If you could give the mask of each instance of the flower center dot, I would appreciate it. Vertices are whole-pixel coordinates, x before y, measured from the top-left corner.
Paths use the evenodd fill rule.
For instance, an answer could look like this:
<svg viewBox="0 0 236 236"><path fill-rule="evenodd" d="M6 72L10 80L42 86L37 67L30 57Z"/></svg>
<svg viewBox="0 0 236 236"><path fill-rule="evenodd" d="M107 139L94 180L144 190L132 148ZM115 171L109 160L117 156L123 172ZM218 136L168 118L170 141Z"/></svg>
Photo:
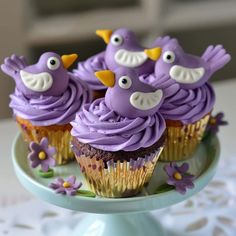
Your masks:
<svg viewBox="0 0 236 236"><path fill-rule="evenodd" d="M211 118L210 120L210 124L214 125L215 123L216 125L216 119L215 118Z"/></svg>
<svg viewBox="0 0 236 236"><path fill-rule="evenodd" d="M174 175L174 178L177 180L181 180L182 179L182 175L178 172L177 171Z"/></svg>
<svg viewBox="0 0 236 236"><path fill-rule="evenodd" d="M71 184L70 183L66 181L66 182L63 183L63 187L66 188L72 187L71 186Z"/></svg>
<svg viewBox="0 0 236 236"><path fill-rule="evenodd" d="M40 151L42 152L39 152L38 157L40 160L45 160L47 155L46 154L44 151Z"/></svg>

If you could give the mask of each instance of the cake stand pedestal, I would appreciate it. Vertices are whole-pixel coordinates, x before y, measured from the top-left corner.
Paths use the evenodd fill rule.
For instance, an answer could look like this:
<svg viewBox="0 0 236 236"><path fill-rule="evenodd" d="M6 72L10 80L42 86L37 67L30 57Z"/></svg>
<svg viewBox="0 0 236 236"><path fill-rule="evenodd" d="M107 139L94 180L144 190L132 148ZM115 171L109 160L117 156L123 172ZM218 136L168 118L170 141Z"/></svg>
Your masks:
<svg viewBox="0 0 236 236"><path fill-rule="evenodd" d="M110 198L102 198L98 197L94 198L84 197L79 195L74 197L57 194L47 186L55 178L59 176L63 178L71 175L75 175L78 181L83 181L83 188L88 189L85 181L78 166L75 162L68 165L57 167L54 170L55 174L53 178L49 179L40 178L37 174L37 170L31 169L27 160L27 147L20 135L17 135L12 148L12 153L14 168L18 178L24 187L30 192L40 198L52 204L65 208L77 211L81 211L89 213L84 219L80 221L73 231L72 236L145 236L166 236L167 234L159 222L151 216L150 211L167 207L189 198L204 188L214 176L219 159L219 142L217 136L210 136L205 138L192 158L186 161L190 166L190 173L195 174L196 178L194 182L195 188L187 191L185 195L180 194L174 190L167 191L162 193L155 194L155 189L166 180L166 176L163 170L163 163L158 163L151 181L141 194L135 197L114 199Z"/></svg>

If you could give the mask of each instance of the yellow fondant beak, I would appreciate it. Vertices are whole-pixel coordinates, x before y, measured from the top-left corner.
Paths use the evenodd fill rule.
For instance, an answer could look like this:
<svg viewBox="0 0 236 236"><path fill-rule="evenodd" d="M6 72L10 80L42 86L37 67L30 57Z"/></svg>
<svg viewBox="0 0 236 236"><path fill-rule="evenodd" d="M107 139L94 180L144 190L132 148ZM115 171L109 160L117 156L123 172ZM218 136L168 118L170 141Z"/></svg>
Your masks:
<svg viewBox="0 0 236 236"><path fill-rule="evenodd" d="M109 87L113 87L115 84L115 75L112 71L108 70L101 70L103 71L99 71L95 72L95 76L106 86Z"/></svg>
<svg viewBox="0 0 236 236"><path fill-rule="evenodd" d="M96 30L96 35L97 35L102 38L103 38L104 42L107 44L109 43L111 35L112 35L113 31L108 29L103 29L105 30Z"/></svg>
<svg viewBox="0 0 236 236"><path fill-rule="evenodd" d="M71 66L78 57L78 55L76 54L71 54L69 55L65 55L61 56L61 59L63 63L64 68L67 69Z"/></svg>
<svg viewBox="0 0 236 236"><path fill-rule="evenodd" d="M144 51L146 54L150 59L155 61L159 59L162 52L162 49L160 47L156 47L156 48L149 49L145 49Z"/></svg>

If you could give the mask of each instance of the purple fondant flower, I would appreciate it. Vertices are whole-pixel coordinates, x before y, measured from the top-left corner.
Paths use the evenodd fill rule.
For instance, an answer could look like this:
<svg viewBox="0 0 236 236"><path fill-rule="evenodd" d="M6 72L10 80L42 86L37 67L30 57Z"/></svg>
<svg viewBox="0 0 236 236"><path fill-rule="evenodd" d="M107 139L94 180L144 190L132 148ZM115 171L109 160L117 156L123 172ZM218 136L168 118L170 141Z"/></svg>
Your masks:
<svg viewBox="0 0 236 236"><path fill-rule="evenodd" d="M61 179L60 177L55 180L55 182L49 184L49 187L55 190L56 192L57 193L69 195L71 196L76 195L77 191L82 185L82 183L80 182L77 183L76 181L76 177L75 176L71 176L66 180L65 181L62 177Z"/></svg>
<svg viewBox="0 0 236 236"><path fill-rule="evenodd" d="M223 126L228 125L228 122L224 120L223 121L224 115L224 113L222 112L220 112L215 115L216 116L211 116L211 117L208 123L207 130L205 131L215 134L219 131L219 126Z"/></svg>
<svg viewBox="0 0 236 236"><path fill-rule="evenodd" d="M47 172L49 171L49 167L54 166L55 166L56 162L56 161L53 157L56 153L56 149L53 147L49 147L48 145L49 143L47 138L45 137L43 137L40 142L39 144L35 142L31 142L29 146L30 151L31 151L28 156L28 157L31 162L31 166L32 168L36 168L37 166L41 165L42 170L43 172Z"/></svg>
<svg viewBox="0 0 236 236"><path fill-rule="evenodd" d="M182 194L185 194L188 187L189 188L191 189L195 187L194 186L193 179L194 181L194 176L187 173L188 169L189 169L189 165L188 163L184 163L180 166L179 166L174 162L171 163L164 166L164 169L168 176L167 183L169 185L171 185L175 187L176 191L177 191Z"/></svg>

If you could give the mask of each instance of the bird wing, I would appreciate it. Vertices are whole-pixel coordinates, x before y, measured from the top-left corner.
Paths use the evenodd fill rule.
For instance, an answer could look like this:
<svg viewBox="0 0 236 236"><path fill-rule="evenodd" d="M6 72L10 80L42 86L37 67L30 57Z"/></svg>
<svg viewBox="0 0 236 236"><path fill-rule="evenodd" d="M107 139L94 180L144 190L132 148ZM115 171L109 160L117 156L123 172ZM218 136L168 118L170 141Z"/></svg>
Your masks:
<svg viewBox="0 0 236 236"><path fill-rule="evenodd" d="M148 75L142 75L139 77L140 81L148 84L155 88L160 89L162 89L164 92L164 97L167 98L173 95L180 89L180 85L168 75L162 74L154 75L156 74L152 74Z"/></svg>
<svg viewBox="0 0 236 236"><path fill-rule="evenodd" d="M220 69L230 61L231 57L226 51L223 47L222 45L215 45L217 46L210 45L205 51L202 56L202 58L205 62L209 63L212 74L213 73L218 70Z"/></svg>
<svg viewBox="0 0 236 236"><path fill-rule="evenodd" d="M24 69L27 65L27 63L24 57L22 56L13 55L10 57L5 58L4 62L1 66L2 71L6 74L14 78L16 74L20 72L20 70Z"/></svg>

